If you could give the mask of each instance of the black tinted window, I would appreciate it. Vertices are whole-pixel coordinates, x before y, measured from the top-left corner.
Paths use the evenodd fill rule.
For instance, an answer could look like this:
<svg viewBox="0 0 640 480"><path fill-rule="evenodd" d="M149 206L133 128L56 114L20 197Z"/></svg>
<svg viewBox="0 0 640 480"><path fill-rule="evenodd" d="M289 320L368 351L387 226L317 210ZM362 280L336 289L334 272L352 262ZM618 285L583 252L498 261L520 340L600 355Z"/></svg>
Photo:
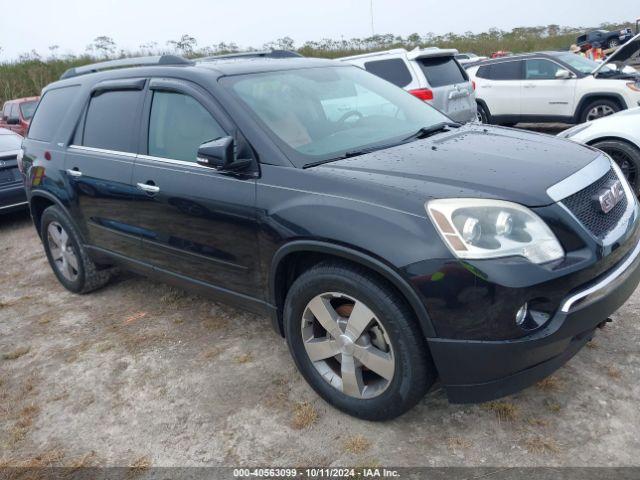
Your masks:
<svg viewBox="0 0 640 480"><path fill-rule="evenodd" d="M510 61L512 62L496 63L491 66L491 71L490 78L494 80L522 80L522 61Z"/></svg>
<svg viewBox="0 0 640 480"><path fill-rule="evenodd" d="M86 115L82 144L86 146L124 152L135 152L134 132L136 125L139 124L138 113L142 92L137 90L123 90L121 91L107 91L92 97Z"/></svg>
<svg viewBox="0 0 640 480"><path fill-rule="evenodd" d="M466 82L468 79L460 65L451 57L437 57L418 60L430 86L434 88Z"/></svg>
<svg viewBox="0 0 640 480"><path fill-rule="evenodd" d="M73 100L79 88L78 86L71 86L47 91L41 100L29 128L28 137L32 139L43 141L51 141L59 126L62 118Z"/></svg>
<svg viewBox="0 0 640 480"><path fill-rule="evenodd" d="M402 59L397 58L395 59L391 59L366 62L364 66L366 70L400 87L408 86L412 80L411 74L408 69L405 63Z"/></svg>
<svg viewBox="0 0 640 480"><path fill-rule="evenodd" d="M489 79L491 78L490 74L491 66L487 65L478 68L478 70L476 74L476 76L480 78Z"/></svg>
<svg viewBox="0 0 640 480"><path fill-rule="evenodd" d="M149 126L148 147L148 154L152 156L187 161L196 162L197 151L199 146L205 142L219 138L226 135L222 128L199 102L189 96L177 93L155 91L153 97Z"/></svg>
<svg viewBox="0 0 640 480"><path fill-rule="evenodd" d="M525 78L529 80L538 80L555 79L558 71L563 69L557 63L542 59L534 59L532 60L527 60L525 64Z"/></svg>

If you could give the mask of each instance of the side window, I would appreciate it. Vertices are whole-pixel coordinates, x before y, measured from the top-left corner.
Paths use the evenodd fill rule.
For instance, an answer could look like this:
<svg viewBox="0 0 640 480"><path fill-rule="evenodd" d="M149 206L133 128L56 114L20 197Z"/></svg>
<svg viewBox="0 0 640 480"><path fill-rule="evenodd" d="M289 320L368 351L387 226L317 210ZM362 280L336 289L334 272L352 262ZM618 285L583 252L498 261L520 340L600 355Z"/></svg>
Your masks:
<svg viewBox="0 0 640 480"><path fill-rule="evenodd" d="M374 74L400 87L404 87L410 84L412 80L412 76L403 60L399 58L390 59L366 62L364 65L365 70Z"/></svg>
<svg viewBox="0 0 640 480"><path fill-rule="evenodd" d="M34 116L31 122L28 134L28 138L43 141L51 141L57 130L65 113L72 102L80 86L71 86L57 89L47 90L39 103Z"/></svg>
<svg viewBox="0 0 640 480"><path fill-rule="evenodd" d="M508 62L496 63L491 65L491 79L496 80L522 80L522 61L510 61Z"/></svg>
<svg viewBox="0 0 640 480"><path fill-rule="evenodd" d="M3 106L2 115L2 119L5 120L7 119L9 112L10 104L7 102L5 102Z"/></svg>
<svg viewBox="0 0 640 480"><path fill-rule="evenodd" d="M192 97L178 93L159 91L154 91L149 122L148 147L148 155L165 158L188 161L196 163L197 149L202 143L219 138L226 135L223 129L205 108Z"/></svg>
<svg viewBox="0 0 640 480"><path fill-rule="evenodd" d="M477 77L485 79L491 79L491 65L486 65L478 68L476 75Z"/></svg>
<svg viewBox="0 0 640 480"><path fill-rule="evenodd" d="M110 90L97 93L91 98L85 119L82 145L91 147L123 152L136 152L134 133L139 122L138 118L140 103L143 93L138 90Z"/></svg>
<svg viewBox="0 0 640 480"><path fill-rule="evenodd" d="M528 80L542 80L555 79L556 72L563 69L557 63L542 59L533 59L531 60L526 60L525 65L525 78Z"/></svg>
<svg viewBox="0 0 640 480"><path fill-rule="evenodd" d="M18 119L19 117L18 105L19 104L15 103L11 105L11 108L9 114L9 118L12 119Z"/></svg>

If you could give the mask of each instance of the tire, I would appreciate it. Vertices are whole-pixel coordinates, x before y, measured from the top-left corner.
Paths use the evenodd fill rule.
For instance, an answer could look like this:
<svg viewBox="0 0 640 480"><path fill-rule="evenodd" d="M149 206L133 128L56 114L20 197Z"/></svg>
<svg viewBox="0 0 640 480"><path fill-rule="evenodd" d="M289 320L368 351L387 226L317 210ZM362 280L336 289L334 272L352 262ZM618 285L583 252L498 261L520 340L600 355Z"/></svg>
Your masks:
<svg viewBox="0 0 640 480"><path fill-rule="evenodd" d="M99 270L96 264L90 259L86 250L83 246L76 228L63 211L58 206L51 206L44 210L41 219L41 233L43 246L51 267L59 281L66 289L74 293L84 294L102 287L109 281L114 270L110 269ZM70 260L75 257L75 261Z"/></svg>
<svg viewBox="0 0 640 480"><path fill-rule="evenodd" d="M637 147L625 141L612 139L613 140L603 140L590 145L601 150L608 154L620 167L631 186L636 196L640 195L640 149Z"/></svg>
<svg viewBox="0 0 640 480"><path fill-rule="evenodd" d="M610 39L607 44L607 45L609 49L614 48L618 48L616 47L620 46L620 41L616 39Z"/></svg>
<svg viewBox="0 0 640 480"><path fill-rule="evenodd" d="M486 109L482 104L478 103L477 104L477 119L480 123L485 124L490 124L490 117Z"/></svg>
<svg viewBox="0 0 640 480"><path fill-rule="evenodd" d="M620 106L617 102L607 99L598 99L587 104L583 109L580 116L580 123L582 123L613 114L621 110Z"/></svg>
<svg viewBox="0 0 640 480"><path fill-rule="evenodd" d="M435 382L437 373L413 313L404 300L393 288L367 270L332 262L323 262L311 268L298 277L289 290L284 304L284 328L288 346L298 369L309 384L327 402L346 413L362 419L380 421L397 417L412 408ZM307 331L323 330L309 305L323 305L317 298L332 302L345 302L350 323L349 302L355 301L360 313L365 312L369 314L357 315L359 319L372 318L360 336L351 335L350 326L357 322L345 324L345 305L337 306L333 313L340 312L341 329L331 337L327 331L317 333L321 342L332 340L339 353L325 353L320 360L312 361L307 350L309 343ZM380 364L371 370L358 361L363 351L372 348L378 354L368 358L384 358L384 371ZM353 353L349 354L344 338L350 336L356 340ZM344 382L342 378L358 378L362 381L356 383L365 388L351 387L355 382ZM361 372L353 376L344 374L345 370L356 371ZM375 370L387 372L387 378L378 375Z"/></svg>

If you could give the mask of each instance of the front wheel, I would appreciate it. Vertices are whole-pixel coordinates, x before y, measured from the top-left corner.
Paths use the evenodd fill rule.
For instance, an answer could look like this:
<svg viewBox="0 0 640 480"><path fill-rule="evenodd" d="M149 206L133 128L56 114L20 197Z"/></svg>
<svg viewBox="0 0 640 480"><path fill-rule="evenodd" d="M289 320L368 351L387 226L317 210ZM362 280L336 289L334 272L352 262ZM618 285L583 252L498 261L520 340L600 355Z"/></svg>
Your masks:
<svg viewBox="0 0 640 480"><path fill-rule="evenodd" d="M581 116L580 123L591 121L611 115L620 111L620 106L614 101L606 99L600 99L592 102L585 107Z"/></svg>
<svg viewBox="0 0 640 480"><path fill-rule="evenodd" d="M618 140L605 140L592 144L592 146L601 150L608 154L618 165L631 186L636 195L640 195L640 183L639 179L640 169L640 150L639 148L624 141Z"/></svg>
<svg viewBox="0 0 640 480"><path fill-rule="evenodd" d="M417 403L436 380L436 372L423 337L412 312L396 291L369 272L359 268L333 263L322 263L302 274L292 285L287 295L284 310L285 333L290 351L299 370L314 390L328 402L348 414L367 420L384 420L393 418L407 411Z"/></svg>
<svg viewBox="0 0 640 480"><path fill-rule="evenodd" d="M611 39L608 43L608 47L609 49L616 48L619 46L620 46L620 44L619 40L615 39Z"/></svg>

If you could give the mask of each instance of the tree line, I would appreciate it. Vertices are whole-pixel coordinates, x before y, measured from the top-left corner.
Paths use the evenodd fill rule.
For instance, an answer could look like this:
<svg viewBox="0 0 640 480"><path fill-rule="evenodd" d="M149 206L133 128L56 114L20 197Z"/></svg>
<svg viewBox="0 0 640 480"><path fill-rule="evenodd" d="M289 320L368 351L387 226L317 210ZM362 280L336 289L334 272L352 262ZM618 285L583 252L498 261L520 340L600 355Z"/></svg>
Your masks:
<svg viewBox="0 0 640 480"><path fill-rule="evenodd" d="M481 55L488 55L494 51L505 50L516 53L545 50L567 50L579 34L594 28L613 30L624 28L636 28L632 23L605 23L593 28L552 25L533 27L519 27L508 31L494 28L482 33L467 32L460 34L451 32L443 35L414 33L406 36L387 34L378 34L363 38L323 39L319 41L308 41L298 46L290 37L283 37L267 43L256 49L279 49L296 51L304 56L333 58L395 48L422 48L432 46L457 49L462 52L471 52ZM233 42L223 42L213 45L200 46L195 37L184 33L180 38L163 43L151 42L141 44L136 51L120 49L113 38L106 36L98 36L88 45L83 54L60 54L58 45L51 45L46 54L33 51L22 54L15 60L0 61L0 104L9 99L37 95L45 85L57 79L66 69L97 61L135 56L166 54L179 54L189 58L193 58L257 50L253 47L241 47Z"/></svg>

